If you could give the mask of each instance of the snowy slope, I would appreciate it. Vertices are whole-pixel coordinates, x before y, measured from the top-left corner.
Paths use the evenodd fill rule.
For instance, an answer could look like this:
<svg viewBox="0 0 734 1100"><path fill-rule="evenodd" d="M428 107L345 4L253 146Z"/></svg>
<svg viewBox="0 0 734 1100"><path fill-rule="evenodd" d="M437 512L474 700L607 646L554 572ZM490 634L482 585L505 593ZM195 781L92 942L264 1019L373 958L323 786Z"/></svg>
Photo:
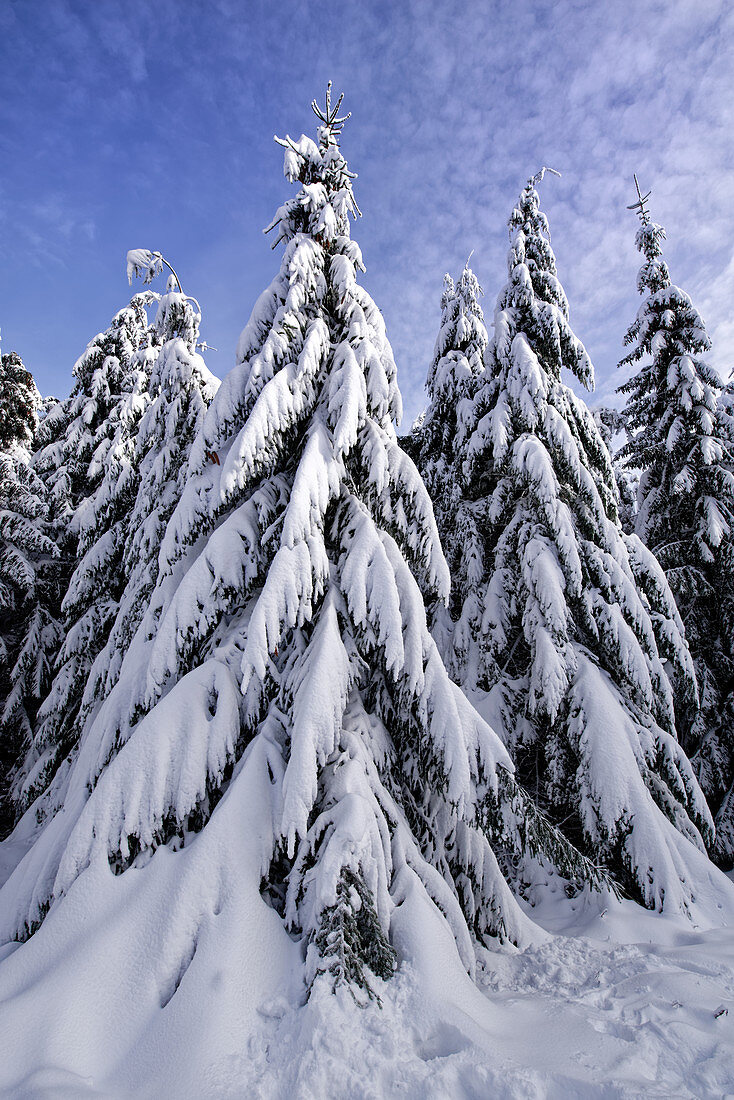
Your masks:
<svg viewBox="0 0 734 1100"><path fill-rule="evenodd" d="M532 918L548 930L523 952L509 947L481 953L476 985L466 976L452 936L415 879L396 915L393 932L400 963L398 974L381 988L383 1006L356 1007L344 987L335 995L316 990L306 1005L299 946L287 936L278 915L261 900L258 840L270 810L253 766L246 798L224 798L209 822L206 846L197 839L177 854L161 847L145 866L114 877L105 858L94 859L33 937L21 946L8 945L0 971L0 1096L20 1100L102 1097L200 1098L447 1097L720 1096L734 1091L734 911L720 910L721 930L698 931L688 922L650 914L633 904L583 895L569 902L556 879L537 889ZM181 954L191 962L179 972ZM730 1013L714 1018L721 1005ZM719 889L725 878L714 870Z"/></svg>
<svg viewBox="0 0 734 1100"><path fill-rule="evenodd" d="M730 926L702 934L686 923L651 915L629 902L610 904L602 917L597 899L569 901L551 883L532 917L560 930L521 952L510 948L481 953L478 987L464 973L451 935L416 889L405 900L395 936L401 969L383 991L383 1007L357 1008L344 988L335 995L316 992L307 1005L291 975L302 973L297 948L257 891L258 869L242 847L235 853L242 877L198 864L196 842L175 856L161 848L146 867L115 879L101 864L71 887L63 923L52 913L37 934L0 965L0 1096L18 1099L89 1097L261 1097L265 1098L380 1097L552 1097L721 1096L734 1091L734 918L721 914ZM184 975L170 973L164 954L152 970L135 967L145 941L188 938L193 956ZM196 882L220 874L220 911L198 912ZM263 809L254 790L248 810L230 803L226 824L250 831ZM187 860L186 873L173 875L173 864Z"/></svg>

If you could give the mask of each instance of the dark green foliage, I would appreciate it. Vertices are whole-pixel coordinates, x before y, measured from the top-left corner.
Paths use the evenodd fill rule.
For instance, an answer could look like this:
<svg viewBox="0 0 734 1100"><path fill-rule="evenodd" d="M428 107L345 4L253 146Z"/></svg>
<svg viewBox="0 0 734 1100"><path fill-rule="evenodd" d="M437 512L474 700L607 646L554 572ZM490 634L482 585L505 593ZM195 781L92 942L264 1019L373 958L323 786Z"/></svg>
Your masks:
<svg viewBox="0 0 734 1100"><path fill-rule="evenodd" d="M20 357L15 351L0 355L0 451L6 451L16 445L30 447L37 422L37 411L41 405L41 398L31 374L24 366Z"/></svg>
<svg viewBox="0 0 734 1100"><path fill-rule="evenodd" d="M55 616L59 601L59 553L46 521L47 508L44 485L24 460L22 450L18 447L13 454L0 453L0 837L13 825L15 814L9 795L13 772L21 753L30 742L37 709L50 681L53 658L58 647L59 629Z"/></svg>
<svg viewBox="0 0 734 1100"><path fill-rule="evenodd" d="M322 911L318 930L313 938L318 957L313 982L322 975L328 975L333 990L345 983L357 1002L356 990L363 990L370 999L379 998L372 986L372 977L387 980L393 975L397 965L396 953L385 936L370 893L360 875L345 867L336 888L337 902Z"/></svg>

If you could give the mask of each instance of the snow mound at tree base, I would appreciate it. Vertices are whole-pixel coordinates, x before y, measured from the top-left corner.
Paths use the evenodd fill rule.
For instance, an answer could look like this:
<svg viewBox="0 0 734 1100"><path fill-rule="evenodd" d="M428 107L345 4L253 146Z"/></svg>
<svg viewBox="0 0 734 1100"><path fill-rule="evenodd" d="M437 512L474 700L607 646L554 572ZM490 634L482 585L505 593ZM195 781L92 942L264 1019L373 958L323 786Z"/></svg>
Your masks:
<svg viewBox="0 0 734 1100"><path fill-rule="evenodd" d="M483 951L476 986L461 970L453 941L418 893L405 901L396 936L402 961L398 974L383 990L383 1004L358 1008L343 987L335 996L319 987L306 1005L288 975L302 971L295 944L281 940L275 915L256 905L237 911L245 896L232 897L216 919L222 923L203 932L193 960L173 998L161 1009L156 980L143 981L142 970L117 971L100 963L124 924L133 935L134 900L116 929L109 922L109 911L87 916L77 930L78 947L50 972L40 975L47 958L30 961L31 944L47 956L39 936L11 956L0 969L5 997L11 963L25 962L15 975L15 992L0 1011L0 1038L5 1055L0 1071L0 1097L16 1100L107 1098L260 1098L264 1100L422 1098L552 1098L727 1095L734 1089L734 930L693 934L680 922L650 915L630 903L614 904L603 917L588 906L575 918L592 935L554 936L523 951ZM249 932L262 933L269 924L272 937L263 951L241 953ZM637 943L614 943L612 937L639 938ZM647 942L658 933L665 943Z"/></svg>

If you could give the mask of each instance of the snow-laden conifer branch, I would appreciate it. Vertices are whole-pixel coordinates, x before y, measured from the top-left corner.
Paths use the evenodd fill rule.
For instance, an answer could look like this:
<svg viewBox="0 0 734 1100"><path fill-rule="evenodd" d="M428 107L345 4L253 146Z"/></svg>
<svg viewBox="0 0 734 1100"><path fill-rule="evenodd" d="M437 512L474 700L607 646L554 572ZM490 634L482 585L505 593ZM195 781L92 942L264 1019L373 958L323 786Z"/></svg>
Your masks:
<svg viewBox="0 0 734 1100"><path fill-rule="evenodd" d="M142 276L145 284L149 283L161 273L164 264L169 269L175 281L177 290L183 294L182 284L175 270L166 258L158 251L152 252L146 249L136 249L128 251L126 260L127 264L127 274L129 285L132 285L133 278Z"/></svg>

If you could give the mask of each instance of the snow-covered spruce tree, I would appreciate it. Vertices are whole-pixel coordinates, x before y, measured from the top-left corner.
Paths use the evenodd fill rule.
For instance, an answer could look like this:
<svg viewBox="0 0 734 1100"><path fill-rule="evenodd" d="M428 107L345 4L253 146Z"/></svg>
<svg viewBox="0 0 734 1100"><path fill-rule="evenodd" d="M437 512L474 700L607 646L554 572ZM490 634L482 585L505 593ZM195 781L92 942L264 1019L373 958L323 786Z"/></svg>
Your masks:
<svg viewBox="0 0 734 1100"><path fill-rule="evenodd" d="M26 936L78 878L141 865L163 844L176 851L180 876L195 863L201 870L185 916L194 942L224 894L241 891L244 874L304 946L306 986L376 991L396 966L391 932L401 904L424 906L452 934L466 969L473 970L473 939L495 934L521 940L532 930L502 876L495 851L545 850L564 873L600 878L544 820L516 787L506 749L448 676L427 627L423 592L447 595L449 581L429 498L415 467L397 445L394 422L401 408L395 368L381 313L356 279L363 263L348 221L357 211L350 172L338 145L342 122L328 95L317 138L283 139L286 177L300 187L271 223L285 249L279 273L258 301L239 342L238 364L220 386L191 452L184 493L166 528L155 591L109 696L86 728L70 776L66 800L0 892L1 935ZM231 829L227 824L255 803L257 829ZM177 974L188 965L183 955L172 963Z"/></svg>
<svg viewBox="0 0 734 1100"><path fill-rule="evenodd" d="M411 434L411 451L433 503L437 526L452 578L452 593L464 587L456 577L457 571L476 567L467 547L477 545L477 535L471 510L466 508L463 498L461 469L463 458L458 439L458 410L462 400L471 399L476 380L483 370L488 337L479 300L481 288L467 261L458 284L447 274L444 279L441 323L426 381L429 401L425 414ZM433 610L432 631L443 656L448 656L446 608L440 601ZM450 610L455 614L459 612L455 599ZM472 574L472 583L480 578Z"/></svg>
<svg viewBox="0 0 734 1100"><path fill-rule="evenodd" d="M52 659L58 643L58 625L52 616L55 591L57 549L44 523L47 511L45 486L29 466L29 449L41 400L30 372L25 369L19 356L13 351L0 359L0 838L6 833L14 817L8 794L11 773L25 744L29 741L35 712L49 681L49 655Z"/></svg>
<svg viewBox="0 0 734 1100"><path fill-rule="evenodd" d="M530 180L511 215L507 283L499 295L485 379L465 414L467 495L483 539L482 582L459 593L468 608L457 624L457 662L464 665L466 687L491 690L489 707L517 765L519 778L571 838L606 863L627 889L648 906L685 909L696 890L689 871L694 846L710 835L711 821L692 769L676 740L672 696L663 661L672 662L681 678L692 683L693 670L678 614L659 565L635 536L625 536L618 523L617 492L610 457L588 408L561 379L564 367L589 389L593 384L593 365L570 327L568 304L557 275L546 217L540 210L536 186L543 173Z"/></svg>
<svg viewBox="0 0 734 1100"><path fill-rule="evenodd" d="M45 518L47 511L44 485L28 464L19 447L10 452L0 452L0 837L4 836L13 822L15 814L9 796L11 775L25 746L30 742L36 711L50 681L51 664L59 643L60 627L53 614L58 595L57 546L46 530Z"/></svg>
<svg viewBox="0 0 734 1100"><path fill-rule="evenodd" d="M166 292L160 299L155 325L158 354L151 366L149 389L151 401L139 424L135 441L135 456L138 467L138 491L128 519L122 564L125 586L107 643L96 659L87 682L81 716L87 717L97 704L107 696L118 678L122 660L147 608L158 577L158 557L167 522L180 498L187 479L187 464L191 447L219 384L197 351L201 314L197 301L184 295L175 276L170 275Z"/></svg>
<svg viewBox="0 0 734 1100"><path fill-rule="evenodd" d="M0 355L0 452L8 453L18 447L30 449L37 423L37 411L41 405L42 400L31 373L24 367L22 360L15 351Z"/></svg>
<svg viewBox="0 0 734 1100"><path fill-rule="evenodd" d="M734 674L720 691L722 702L719 719L703 737L701 747L694 762L698 764L704 790L708 784L717 794L710 797L717 807L714 857L725 868L734 868ZM722 634L724 638L734 639L734 541L730 537L720 550L722 575L727 579L720 590ZM729 379L720 394L717 406L717 416L721 434L728 444L727 468L734 479L734 379ZM719 792L724 792L719 801Z"/></svg>
<svg viewBox="0 0 734 1100"><path fill-rule="evenodd" d="M115 615L123 581L121 565L130 512L137 489L135 431L148 402L148 373L155 354L146 308L159 297L149 291L135 296L114 318L109 328L93 339L74 367L76 382L70 398L51 411L42 425L41 441L46 443L34 460L35 467L48 484L53 504L53 519L66 524L66 551L74 565L62 603L64 638L57 659L55 677L39 711L32 744L14 782L14 795L22 811L48 785L78 737L78 714L87 678L95 657L103 647Z"/></svg>
<svg viewBox="0 0 734 1100"><path fill-rule="evenodd" d="M702 320L687 294L672 283L661 253L665 230L650 220L645 196L635 205L642 222L636 241L645 261L638 275L638 289L645 299L624 340L632 348L619 365L642 364L637 373L619 388L628 397L624 413L630 438L623 452L627 466L641 470L638 497L637 533L661 563L681 613L698 680L700 708L678 692L676 698L679 735L690 756L715 817L734 778L734 736L732 732L730 696L734 687L734 659L730 619L727 612L734 590L733 547L734 509L734 449L716 405L722 381L702 357L711 346ZM734 849L725 854L714 847L714 852L732 863Z"/></svg>

